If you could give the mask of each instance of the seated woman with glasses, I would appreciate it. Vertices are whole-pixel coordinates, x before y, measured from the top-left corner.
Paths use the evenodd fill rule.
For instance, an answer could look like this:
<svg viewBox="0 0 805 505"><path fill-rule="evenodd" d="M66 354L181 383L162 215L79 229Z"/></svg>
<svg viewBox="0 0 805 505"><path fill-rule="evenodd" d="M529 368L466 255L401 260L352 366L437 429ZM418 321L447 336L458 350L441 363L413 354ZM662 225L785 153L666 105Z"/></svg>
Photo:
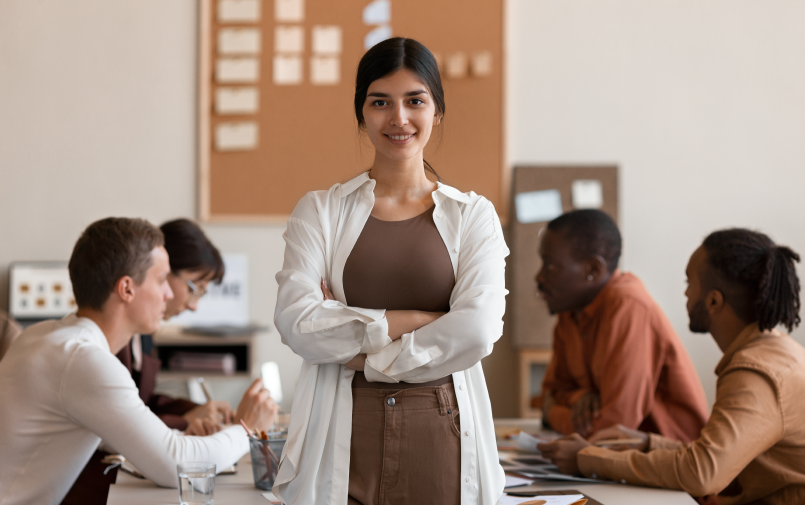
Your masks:
<svg viewBox="0 0 805 505"><path fill-rule="evenodd" d="M135 335L128 346L124 347L116 356L129 369L143 401L168 427L182 431L187 435L209 435L219 430L221 422L233 423L234 413L227 402L213 401L200 405L185 399L178 399L155 393L156 377L161 365L151 335ZM163 319L167 320L187 310L196 311L199 298L206 294L206 288L210 282L220 283L224 275L224 263L218 250L208 239L198 225L188 219L179 219L163 223L160 228L164 236L165 248L168 252L171 271L167 278L174 297L168 301ZM105 503L109 487L114 481L107 478L104 471L108 465L100 462L108 453L98 449L91 458L63 501L61 505L89 505Z"/></svg>

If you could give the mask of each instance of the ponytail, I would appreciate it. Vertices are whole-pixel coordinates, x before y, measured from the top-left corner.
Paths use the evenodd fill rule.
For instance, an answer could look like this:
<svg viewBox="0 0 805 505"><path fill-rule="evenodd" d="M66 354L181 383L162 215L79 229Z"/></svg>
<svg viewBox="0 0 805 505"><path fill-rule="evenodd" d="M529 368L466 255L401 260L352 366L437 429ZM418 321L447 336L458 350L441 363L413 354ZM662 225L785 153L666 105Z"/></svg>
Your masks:
<svg viewBox="0 0 805 505"><path fill-rule="evenodd" d="M760 330L772 329L778 324L782 324L790 331L800 323L800 300L799 295L800 287L794 263L800 261L800 256L789 248L784 246L774 246L767 251L764 270L758 286L758 295L756 301L756 310Z"/></svg>
<svg viewBox="0 0 805 505"><path fill-rule="evenodd" d="M800 256L788 247L778 246L765 234L743 229L727 229L711 233L703 243L710 265L716 274L712 280L712 288L720 291L739 317L748 323L757 321L760 331L770 330L781 324L791 331L800 323L800 285L794 263L800 261Z"/></svg>

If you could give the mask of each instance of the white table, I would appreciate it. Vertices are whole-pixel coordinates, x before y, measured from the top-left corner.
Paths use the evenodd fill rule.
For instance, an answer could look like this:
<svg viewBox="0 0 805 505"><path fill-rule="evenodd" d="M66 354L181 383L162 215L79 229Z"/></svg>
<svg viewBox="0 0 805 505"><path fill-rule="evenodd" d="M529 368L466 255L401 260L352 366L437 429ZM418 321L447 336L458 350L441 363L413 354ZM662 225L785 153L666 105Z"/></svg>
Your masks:
<svg viewBox="0 0 805 505"><path fill-rule="evenodd" d="M598 484L563 482L539 483L527 488L544 490L559 489L574 489L591 497L605 505L695 505L695 501L686 493L679 491L673 491L617 484ZM150 481L138 479L118 471L117 484L111 485L107 505L167 505L179 503L178 489L159 488ZM250 458L247 454L238 464L238 473L234 475L220 475L215 478L215 505L266 505L270 503L261 495L264 491L254 488Z"/></svg>

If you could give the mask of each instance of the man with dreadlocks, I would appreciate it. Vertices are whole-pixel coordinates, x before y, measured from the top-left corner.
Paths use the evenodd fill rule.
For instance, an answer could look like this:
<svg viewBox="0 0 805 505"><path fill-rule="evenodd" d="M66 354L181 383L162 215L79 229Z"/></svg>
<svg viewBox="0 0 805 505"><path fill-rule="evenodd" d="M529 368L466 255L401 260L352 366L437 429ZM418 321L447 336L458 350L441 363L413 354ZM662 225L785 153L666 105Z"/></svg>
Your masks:
<svg viewBox="0 0 805 505"><path fill-rule="evenodd" d="M729 229L712 233L694 253L687 266L688 287L686 292L691 331L711 334L724 354L716 369L718 377L716 399L711 416L697 440L686 444L619 426L603 430L587 441L577 435L539 446L545 456L551 458L563 471L635 484L685 490L703 503L725 505L752 503L777 504L805 503L805 401L805 348L775 328L780 324L790 331L800 323L800 287L794 264L800 256L787 247L775 245L767 235L742 229ZM641 443L609 450L589 445L602 438L628 438L641 438Z"/></svg>

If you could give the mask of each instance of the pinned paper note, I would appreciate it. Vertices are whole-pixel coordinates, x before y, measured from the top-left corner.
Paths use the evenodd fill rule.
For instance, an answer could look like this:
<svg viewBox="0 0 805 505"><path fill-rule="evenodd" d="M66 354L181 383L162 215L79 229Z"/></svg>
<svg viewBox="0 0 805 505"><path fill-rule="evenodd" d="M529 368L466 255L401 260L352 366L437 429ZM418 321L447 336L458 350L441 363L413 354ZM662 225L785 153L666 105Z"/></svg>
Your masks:
<svg viewBox="0 0 805 505"><path fill-rule="evenodd" d="M276 55L273 60L273 82L277 85L296 85L302 83L302 58L298 56L290 56Z"/></svg>
<svg viewBox="0 0 805 505"><path fill-rule="evenodd" d="M220 83L251 83L259 81L259 62L257 58L219 58L216 63L216 80Z"/></svg>
<svg viewBox="0 0 805 505"><path fill-rule="evenodd" d="M387 25L383 25L374 29L367 34L364 39L364 49L367 50L379 43L387 39L391 38L392 34L391 27Z"/></svg>
<svg viewBox="0 0 805 505"><path fill-rule="evenodd" d="M218 21L224 23L249 22L259 22L261 15L260 0L219 0L218 5Z"/></svg>
<svg viewBox="0 0 805 505"><path fill-rule="evenodd" d="M342 29L338 26L314 26L312 29L312 50L314 54L321 55L337 55L341 53L342 49Z"/></svg>
<svg viewBox="0 0 805 505"><path fill-rule="evenodd" d="M259 93L256 87L233 88L231 87L218 87L215 92L215 110L218 115L237 114L253 114L258 112L259 108Z"/></svg>
<svg viewBox="0 0 805 505"><path fill-rule="evenodd" d="M466 53L460 52L456 52L448 55L445 64L446 75L450 78L462 78L467 75L468 63L468 59Z"/></svg>
<svg viewBox="0 0 805 505"><path fill-rule="evenodd" d="M575 180L572 184L572 197L573 207L577 209L600 209L603 205L603 192L600 180Z"/></svg>
<svg viewBox="0 0 805 505"><path fill-rule="evenodd" d="M529 223L549 221L557 217L562 214L561 196L558 190L552 189L550 190L536 191L520 193L515 196L515 208L517 220L522 223Z"/></svg>
<svg viewBox="0 0 805 505"><path fill-rule="evenodd" d="M279 22L300 22L304 20L304 0L274 0L275 12L275 20Z"/></svg>
<svg viewBox="0 0 805 505"><path fill-rule="evenodd" d="M311 66L310 83L317 85L334 85L339 83L340 79L340 58L333 56L315 56L311 58Z"/></svg>
<svg viewBox="0 0 805 505"><path fill-rule="evenodd" d="M261 33L259 29L255 28L223 28L218 33L218 53L227 55L234 54L259 54L261 49Z"/></svg>
<svg viewBox="0 0 805 505"><path fill-rule="evenodd" d="M274 51L278 53L302 53L304 49L304 29L300 26L277 26L275 29L275 40Z"/></svg>
<svg viewBox="0 0 805 505"><path fill-rule="evenodd" d="M390 23L391 17L391 4L390 0L374 0L365 7L363 11L363 23L367 25L373 25L386 24Z"/></svg>
<svg viewBox="0 0 805 505"><path fill-rule="evenodd" d="M215 132L215 146L217 151L228 151L251 150L256 148L258 144L258 124L252 121L250 122L222 123L217 125Z"/></svg>
<svg viewBox="0 0 805 505"><path fill-rule="evenodd" d="M492 71L492 55L491 51L481 51L483 52L474 53L471 58L471 72L474 77L485 77L491 75Z"/></svg>

